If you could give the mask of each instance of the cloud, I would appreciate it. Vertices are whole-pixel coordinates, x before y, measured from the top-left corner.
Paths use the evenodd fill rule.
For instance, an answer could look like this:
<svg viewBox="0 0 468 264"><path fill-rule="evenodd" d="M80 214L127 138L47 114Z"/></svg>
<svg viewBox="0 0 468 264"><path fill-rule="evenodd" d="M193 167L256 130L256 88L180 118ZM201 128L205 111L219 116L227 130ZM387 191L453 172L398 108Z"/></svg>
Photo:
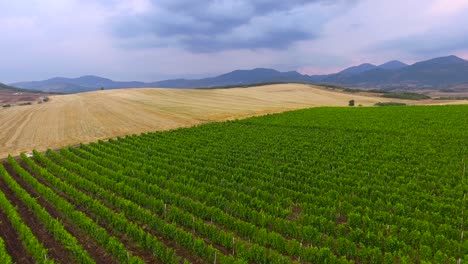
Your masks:
<svg viewBox="0 0 468 264"><path fill-rule="evenodd" d="M440 16L441 15L451 15L457 13L462 12L468 8L468 0L437 0L427 9L427 13L430 15Z"/></svg>
<svg viewBox="0 0 468 264"><path fill-rule="evenodd" d="M0 51L2 62L0 66L0 82L9 82L44 79L56 76L75 77L88 74L99 75L118 80L131 80L154 81L167 78L206 77L238 69L248 69L260 67L282 70L300 70L309 74L333 72L346 67L367 62L378 64L395 59L410 62L446 55L454 54L468 59L468 40L465 36L468 31L468 0L291 0L287 1L269 0L28 0L0 1L1 14L0 21Z"/></svg>
<svg viewBox="0 0 468 264"><path fill-rule="evenodd" d="M459 12L463 9L457 9L456 14L452 7L446 7L445 11L442 11L436 15L432 13L433 7L440 5L440 3L445 1L437 1L436 4L429 8L428 17L430 18L444 14L446 19L439 17L437 23L432 24L422 31L404 36L395 38L381 42L376 43L370 48L377 51L389 50L393 49L403 51L411 54L427 56L442 56L450 54L459 50L465 50L468 46L468 38L466 38L466 32L468 32L468 19L464 12ZM454 1L454 6L461 7L461 1ZM447 13L449 9L451 12Z"/></svg>
<svg viewBox="0 0 468 264"><path fill-rule="evenodd" d="M194 52L216 52L224 50L248 48L253 49L262 48L283 49L300 40L313 39L319 36L325 23L339 14L343 13L355 4L356 0L296 0L284 1L262 0L255 1L239 0L215 0L207 1L171 0L164 0L160 1L153 1L145 11L137 14L131 11L125 10L116 15L115 22L112 26L114 35L128 47L133 45L137 47L166 47L175 45Z"/></svg>
<svg viewBox="0 0 468 264"><path fill-rule="evenodd" d="M60 75L74 76L78 72L98 72L105 63L111 68L114 54L112 49L107 44L108 38L104 34L104 22L111 14L96 1L86 0L69 0L53 1L31 0L18 0L16 1L0 1L0 10L2 10L2 17L0 17L0 52L3 62L0 66L0 81L7 82L31 80Z"/></svg>

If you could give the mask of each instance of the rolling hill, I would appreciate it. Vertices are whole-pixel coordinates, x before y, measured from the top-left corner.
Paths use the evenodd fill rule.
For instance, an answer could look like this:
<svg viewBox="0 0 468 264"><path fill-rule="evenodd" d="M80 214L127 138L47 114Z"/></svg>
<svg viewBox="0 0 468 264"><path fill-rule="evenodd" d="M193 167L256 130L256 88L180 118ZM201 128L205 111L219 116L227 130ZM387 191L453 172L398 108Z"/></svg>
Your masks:
<svg viewBox="0 0 468 264"><path fill-rule="evenodd" d="M420 62L395 70L388 70L380 67L368 70L357 74L349 75L332 75L324 79L323 82L350 86L390 88L394 87L399 88L447 88L459 84L468 83L468 61L462 59L455 56L448 56Z"/></svg>
<svg viewBox="0 0 468 264"><path fill-rule="evenodd" d="M20 102L31 102L36 100L40 97L46 95L46 94L40 91L34 90L23 89L7 85L0 83L0 104L6 105L13 104Z"/></svg>
<svg viewBox="0 0 468 264"><path fill-rule="evenodd" d="M12 85L23 88L51 92L74 93L85 92L99 90L102 88L107 89L136 88L158 88L162 87L167 88L200 88L226 86L247 85L263 83L281 82L285 83L290 82L310 83L310 79L307 75L303 75L295 71L287 72L280 72L276 70L261 68L250 70L237 70L211 78L206 78L194 80L184 79L175 79L149 83L133 81L125 82L114 81L109 79L90 75L77 78L69 78L57 77L42 81L24 82L13 83Z"/></svg>
<svg viewBox="0 0 468 264"><path fill-rule="evenodd" d="M295 71L286 72L282 72L271 69L260 68L249 70L237 70L211 78L207 78L195 80L178 79L174 80L168 80L159 82L151 83L151 87L183 88L192 88L215 87L227 86L246 85L265 83L283 82L284 83L293 82L310 83L310 79L307 75L303 75Z"/></svg>
<svg viewBox="0 0 468 264"><path fill-rule="evenodd" d="M0 157L10 154L17 154L22 151L28 151L35 148L40 150L125 135L150 131L171 129L213 121L225 120L308 107L323 106L347 106L350 99L354 99L357 105L373 105L377 102L403 101L401 99L381 98L377 94L367 95L334 91L315 86L296 84L278 84L251 88L211 89L132 89L107 90L67 95L50 96L50 101L45 104L38 104L0 109ZM424 104L428 101L412 101L408 104ZM445 104L445 101L431 101L430 103Z"/></svg>
<svg viewBox="0 0 468 264"><path fill-rule="evenodd" d="M28 89L20 88L9 85L3 84L5 83L0 83L0 91L6 91L17 92L21 92L25 93L30 92L36 93L41 92L36 90L30 89L32 90Z"/></svg>
<svg viewBox="0 0 468 264"><path fill-rule="evenodd" d="M145 87L145 83L141 82L117 82L109 79L96 76L89 75L76 78L71 78L57 77L49 79L42 81L22 82L14 83L12 85L23 88L48 92L73 93L85 92L97 90L104 88L108 89L127 88L131 87L136 88Z"/></svg>
<svg viewBox="0 0 468 264"><path fill-rule="evenodd" d="M237 264L258 263L284 264L321 263L335 264L378 263L384 264L407 263L464 264L468 262L463 211L466 207L466 181L463 173L468 152L466 146L468 135L468 106L419 107L322 107L161 132L152 132L40 152L36 151L0 161L0 220L1 224L0 259L2 264L56 263L60 264L93 263ZM181 92L215 92L226 93L233 90L186 90Z"/></svg>

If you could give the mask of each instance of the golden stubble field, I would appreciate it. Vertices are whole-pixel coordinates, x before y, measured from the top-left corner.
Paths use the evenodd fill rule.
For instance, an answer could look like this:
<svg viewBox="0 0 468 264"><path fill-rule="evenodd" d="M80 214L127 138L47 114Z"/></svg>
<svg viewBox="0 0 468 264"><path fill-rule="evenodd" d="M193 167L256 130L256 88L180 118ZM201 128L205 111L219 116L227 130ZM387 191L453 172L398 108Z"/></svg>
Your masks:
<svg viewBox="0 0 468 264"><path fill-rule="evenodd" d="M158 130L164 130L190 126L207 122L227 120L303 108L322 106L347 106L349 100L354 99L357 105L370 106L377 102L397 101L409 103L403 100L382 98L363 94L351 94L327 90L321 87L297 84L280 84L249 88L189 90L165 89L137 89L109 90L70 95L52 96L48 103L0 109L0 159L10 154L15 155L35 149L42 151L48 148L57 148L69 145L88 142L120 136ZM428 100L416 102L418 104L441 104L460 103L460 101L437 101Z"/></svg>

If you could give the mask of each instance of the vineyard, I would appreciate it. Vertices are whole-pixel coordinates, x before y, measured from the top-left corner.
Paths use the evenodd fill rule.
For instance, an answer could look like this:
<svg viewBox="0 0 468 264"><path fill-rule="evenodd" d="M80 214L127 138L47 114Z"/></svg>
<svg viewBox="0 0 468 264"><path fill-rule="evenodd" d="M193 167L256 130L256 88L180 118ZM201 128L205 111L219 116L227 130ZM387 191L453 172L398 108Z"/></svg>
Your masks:
<svg viewBox="0 0 468 264"><path fill-rule="evenodd" d="M468 106L417 106L411 107L317 108L161 132L149 133L42 152L34 151L32 156L10 157L0 165L0 263L330 263L468 263L467 204L468 183L466 168L468 161Z"/></svg>

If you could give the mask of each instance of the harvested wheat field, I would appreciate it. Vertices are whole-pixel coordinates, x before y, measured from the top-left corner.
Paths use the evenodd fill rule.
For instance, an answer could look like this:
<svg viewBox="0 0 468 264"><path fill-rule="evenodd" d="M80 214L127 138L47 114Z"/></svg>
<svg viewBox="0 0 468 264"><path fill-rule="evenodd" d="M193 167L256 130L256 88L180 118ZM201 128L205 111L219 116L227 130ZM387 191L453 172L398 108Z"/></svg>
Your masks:
<svg viewBox="0 0 468 264"><path fill-rule="evenodd" d="M33 149L42 150L114 137L150 131L171 129L209 122L240 118L295 109L322 106L347 106L349 99L354 99L357 105L370 106L377 102L399 101L409 103L405 100L389 99L363 94L353 94L331 91L320 87L296 84L279 84L249 88L188 90L166 89L136 89L110 90L68 95L52 96L49 103L0 109L0 158L29 151ZM427 100L415 102L419 104L439 104L457 103L461 101L438 101Z"/></svg>

